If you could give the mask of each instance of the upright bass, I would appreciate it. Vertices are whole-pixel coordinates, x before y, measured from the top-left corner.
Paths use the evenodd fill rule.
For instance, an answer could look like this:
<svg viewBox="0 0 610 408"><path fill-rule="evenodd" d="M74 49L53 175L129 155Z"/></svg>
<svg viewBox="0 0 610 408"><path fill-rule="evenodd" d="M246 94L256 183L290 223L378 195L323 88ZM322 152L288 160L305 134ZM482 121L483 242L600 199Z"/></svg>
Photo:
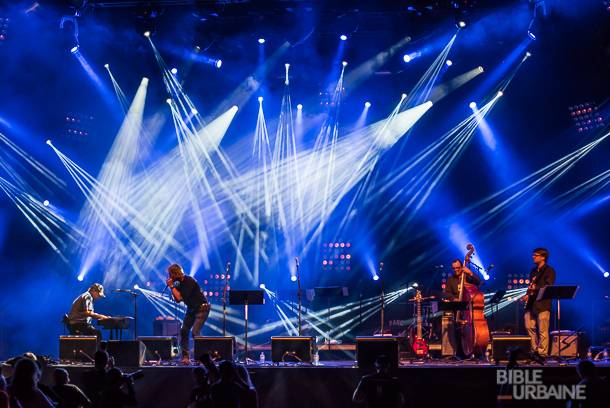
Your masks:
<svg viewBox="0 0 610 408"><path fill-rule="evenodd" d="M476 285L467 282L465 278L466 273L462 272L460 279L458 301L467 301L469 305L467 310L458 313L457 321L461 326L462 348L465 355L483 355L490 341L489 329L484 314L484 294L480 291ZM466 247L468 251L465 256L464 263L465 268L471 262L471 258L474 253L474 246L469 243Z"/></svg>

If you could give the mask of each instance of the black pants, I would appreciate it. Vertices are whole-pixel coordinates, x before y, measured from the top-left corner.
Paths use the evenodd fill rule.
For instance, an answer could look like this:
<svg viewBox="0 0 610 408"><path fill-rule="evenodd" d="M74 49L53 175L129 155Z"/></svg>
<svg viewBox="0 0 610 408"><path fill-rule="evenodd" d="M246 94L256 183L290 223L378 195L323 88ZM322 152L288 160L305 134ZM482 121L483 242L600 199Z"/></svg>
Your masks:
<svg viewBox="0 0 610 408"><path fill-rule="evenodd" d="M206 303L201 305L198 309L187 309L181 328L180 333L182 356L189 356L189 333L192 327L192 337L199 336L202 327L208 317L210 310L210 303Z"/></svg>
<svg viewBox="0 0 610 408"><path fill-rule="evenodd" d="M92 324L84 322L80 322L78 323L69 323L68 328L70 335L94 335L98 337L98 341L101 341L102 337L101 331L95 328Z"/></svg>

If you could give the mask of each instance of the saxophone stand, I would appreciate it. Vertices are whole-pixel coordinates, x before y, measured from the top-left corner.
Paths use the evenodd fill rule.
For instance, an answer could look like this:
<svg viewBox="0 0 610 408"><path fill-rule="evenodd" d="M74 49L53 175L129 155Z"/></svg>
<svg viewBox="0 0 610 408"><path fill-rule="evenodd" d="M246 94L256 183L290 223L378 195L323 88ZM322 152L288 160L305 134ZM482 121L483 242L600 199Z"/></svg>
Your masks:
<svg viewBox="0 0 610 408"><path fill-rule="evenodd" d="M248 365L248 305L260 305L264 304L264 290L231 290L229 293L229 305L244 305L244 326L245 330L244 337L244 353L243 358L244 364Z"/></svg>
<svg viewBox="0 0 610 408"><path fill-rule="evenodd" d="M567 365L567 364L561 355L562 344L561 337L562 335L560 321L561 323L561 318L560 299L573 299L580 286L563 286L555 285L553 286L546 286L541 288L536 299L537 301L542 300L557 300L557 304L556 327L558 334L557 348L558 354L557 359L560 365ZM551 344L551 355L552 353L552 343L549 337L549 341Z"/></svg>

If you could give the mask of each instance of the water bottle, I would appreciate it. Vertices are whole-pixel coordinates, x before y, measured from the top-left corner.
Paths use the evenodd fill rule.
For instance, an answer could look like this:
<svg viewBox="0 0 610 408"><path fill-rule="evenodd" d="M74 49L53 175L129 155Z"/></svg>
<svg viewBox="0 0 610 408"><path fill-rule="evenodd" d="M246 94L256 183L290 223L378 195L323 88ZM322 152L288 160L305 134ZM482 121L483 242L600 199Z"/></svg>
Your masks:
<svg viewBox="0 0 610 408"><path fill-rule="evenodd" d="M587 353L587 360L593 360L592 351L591 352L591 347L589 347Z"/></svg>
<svg viewBox="0 0 610 408"><path fill-rule="evenodd" d="M608 360L608 349L606 348L604 348L603 354L603 358L606 363Z"/></svg>
<svg viewBox="0 0 610 408"><path fill-rule="evenodd" d="M313 365L317 366L319 363L319 355L317 350L315 350L313 356Z"/></svg>
<svg viewBox="0 0 610 408"><path fill-rule="evenodd" d="M264 364L265 362L265 356L264 352L261 352L259 358L259 363Z"/></svg>
<svg viewBox="0 0 610 408"><path fill-rule="evenodd" d="M486 348L485 355L485 361L486 363L490 363L491 362L490 357L490 352L489 348Z"/></svg>

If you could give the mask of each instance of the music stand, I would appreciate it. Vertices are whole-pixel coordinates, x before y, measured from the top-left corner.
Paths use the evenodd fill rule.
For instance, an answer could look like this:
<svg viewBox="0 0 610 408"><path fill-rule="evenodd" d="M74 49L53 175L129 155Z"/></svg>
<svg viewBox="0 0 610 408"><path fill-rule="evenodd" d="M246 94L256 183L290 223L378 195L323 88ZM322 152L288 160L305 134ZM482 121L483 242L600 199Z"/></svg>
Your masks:
<svg viewBox="0 0 610 408"><path fill-rule="evenodd" d="M264 304L264 290L229 290L229 305L244 305L245 327L245 334L244 338L245 342L244 353L244 361L247 365L248 339L248 305L260 305Z"/></svg>
<svg viewBox="0 0 610 408"><path fill-rule="evenodd" d="M331 314L330 305L331 299L344 296L347 296L347 288L339 286L332 286L330 287L315 287L314 289L315 297L326 298L327 302L327 309L328 313L327 322L328 327L327 332L328 347L330 350L330 330L331 326L330 321Z"/></svg>
<svg viewBox="0 0 610 408"><path fill-rule="evenodd" d="M573 299L580 286L568 286L554 285L552 286L546 286L541 288L536 299L537 301L544 300L557 300L557 315L558 343L558 360L561 361L561 337L560 314L560 299Z"/></svg>

